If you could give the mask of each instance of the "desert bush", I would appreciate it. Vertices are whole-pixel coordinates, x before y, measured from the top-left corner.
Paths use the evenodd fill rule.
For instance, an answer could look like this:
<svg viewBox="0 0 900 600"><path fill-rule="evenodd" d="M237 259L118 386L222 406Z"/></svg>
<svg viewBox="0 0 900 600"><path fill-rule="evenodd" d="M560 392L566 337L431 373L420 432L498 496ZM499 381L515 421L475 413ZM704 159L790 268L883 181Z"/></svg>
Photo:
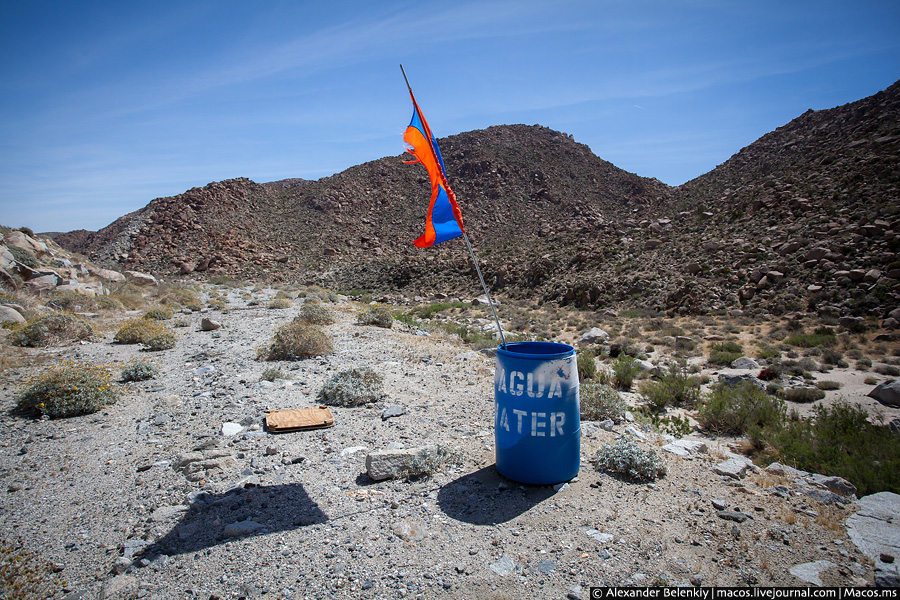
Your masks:
<svg viewBox="0 0 900 600"><path fill-rule="evenodd" d="M446 466L454 464L461 464L462 458L460 454L446 447L439 445L426 447L424 451L412 457L401 469L400 476L408 479L422 477L429 477L441 470Z"/></svg>
<svg viewBox="0 0 900 600"><path fill-rule="evenodd" d="M114 337L114 341L121 344L146 344L153 338L165 334L168 330L163 324L156 320L140 318L133 318L124 322Z"/></svg>
<svg viewBox="0 0 900 600"><path fill-rule="evenodd" d="M729 341L723 341L715 344L711 346L710 351L709 362L717 365L728 366L736 359L744 356L743 349L741 345L735 342Z"/></svg>
<svg viewBox="0 0 900 600"><path fill-rule="evenodd" d="M17 346L36 347L42 347L59 344L64 342L88 339L94 334L92 326L75 315L61 312L55 312L49 314L41 315L28 320L23 326L10 335L10 343Z"/></svg>
<svg viewBox="0 0 900 600"><path fill-rule="evenodd" d="M678 406L693 406L700 397L700 379L689 375L686 363L682 362L678 364L671 364L664 369L659 379L646 382L641 388L640 393L643 398L652 408L661 409L669 405Z"/></svg>
<svg viewBox="0 0 900 600"><path fill-rule="evenodd" d="M855 368L858 370L865 371L869 370L873 364L871 359L864 357L858 359L855 364Z"/></svg>
<svg viewBox="0 0 900 600"><path fill-rule="evenodd" d="M827 391L836 390L840 389L842 387L841 383L834 381L826 380L816 381L816 386L818 389Z"/></svg>
<svg viewBox="0 0 900 600"><path fill-rule="evenodd" d="M178 328L190 327L190 321L187 319L181 318L173 321L172 326Z"/></svg>
<svg viewBox="0 0 900 600"><path fill-rule="evenodd" d="M291 322L280 327L276 330L272 343L257 350L257 358L264 360L293 360L329 354L333 353L333 343L327 333L317 326Z"/></svg>
<svg viewBox="0 0 900 600"><path fill-rule="evenodd" d="M815 329L813 333L798 333L790 336L785 339L785 343L798 347L810 348L822 346L830 347L837 344L837 338L834 331L828 327L820 327Z"/></svg>
<svg viewBox="0 0 900 600"><path fill-rule="evenodd" d="M269 302L268 308L277 310L286 309L292 307L292 302L289 298L283 297L277 297Z"/></svg>
<svg viewBox="0 0 900 600"><path fill-rule="evenodd" d="M721 382L711 387L709 393L701 401L697 419L702 426L718 433L728 433L741 434L761 430L768 426L779 423L784 419L786 409L783 401L767 393L751 382L746 381L737 386L729 386Z"/></svg>
<svg viewBox="0 0 900 600"><path fill-rule="evenodd" d="M625 354L620 354L612 364L613 380L617 388L626 391L630 390L636 377L640 371L638 363L634 358Z"/></svg>
<svg viewBox="0 0 900 600"><path fill-rule="evenodd" d="M840 363L843 362L843 352L833 349L829 348L825 348L822 352L821 357L822 364L839 366Z"/></svg>
<svg viewBox="0 0 900 600"><path fill-rule="evenodd" d="M288 378L280 369L276 368L266 368L262 373L260 377L260 381L268 381L272 382L278 379L286 379Z"/></svg>
<svg viewBox="0 0 900 600"><path fill-rule="evenodd" d="M814 415L812 419L789 420L780 428L773 428L767 436L767 440L774 449L774 458L803 470L846 478L857 487L859 496L885 491L900 493L900 438L887 427L871 423L867 412L862 407L839 401L832 406L820 405L813 407Z"/></svg>
<svg viewBox="0 0 900 600"><path fill-rule="evenodd" d="M577 370L580 380L583 381L593 380L597 373L597 369L594 352L590 350L585 350L577 352Z"/></svg>
<svg viewBox="0 0 900 600"><path fill-rule="evenodd" d="M393 321L391 312L387 307L379 305L374 305L359 313L357 320L358 324L368 325L372 325L384 328L391 328Z"/></svg>
<svg viewBox="0 0 900 600"><path fill-rule="evenodd" d="M172 332L167 330L151 337L143 343L146 350L151 351L160 351L174 348L176 340L175 336Z"/></svg>
<svg viewBox="0 0 900 600"><path fill-rule="evenodd" d="M61 582L53 581L50 565L36 555L27 551L22 547L21 542L11 543L0 539L0 598L7 600L34 600L54 597L57 590L53 589Z"/></svg>
<svg viewBox="0 0 900 600"><path fill-rule="evenodd" d="M38 377L28 381L29 385L18 399L18 406L23 409L36 411L54 418L93 413L116 401L118 397L118 391L112 384L110 371L104 367L88 363L66 361L58 365L51 367Z"/></svg>
<svg viewBox="0 0 900 600"><path fill-rule="evenodd" d="M864 383L867 385L876 385L879 381L874 377L869 376L864 379Z"/></svg>
<svg viewBox="0 0 900 600"><path fill-rule="evenodd" d="M652 449L645 450L639 447L631 437L619 439L615 444L604 444L598 451L595 458L595 467L601 471L616 474L628 480L644 482L656 480L665 475L667 470L664 460Z"/></svg>
<svg viewBox="0 0 900 600"><path fill-rule="evenodd" d="M809 403L825 398L825 393L823 390L816 387L798 387L796 388L788 388L783 391L784 399L787 401L798 403Z"/></svg>
<svg viewBox="0 0 900 600"><path fill-rule="evenodd" d="M147 310L143 315L144 319L161 321L164 320L168 320L173 318L174 314L170 307L154 307Z"/></svg>
<svg viewBox="0 0 900 600"><path fill-rule="evenodd" d="M305 324L316 325L329 325L335 323L335 318L331 311L324 307L316 303L307 302L302 305L294 321Z"/></svg>
<svg viewBox="0 0 900 600"><path fill-rule="evenodd" d="M619 392L611 386L591 381L580 386L580 419L585 420L596 420L600 421L610 419L617 423L623 420L626 409L626 402Z"/></svg>
<svg viewBox="0 0 900 600"><path fill-rule="evenodd" d="M649 424L660 433L672 435L678 438L685 437L694 431L687 417L678 415L666 415L658 411L650 409L646 407L638 407L636 416L639 422Z"/></svg>
<svg viewBox="0 0 900 600"><path fill-rule="evenodd" d="M897 366L884 364L880 364L872 368L876 373L892 377L896 377L900 376L900 370Z"/></svg>
<svg viewBox="0 0 900 600"><path fill-rule="evenodd" d="M121 381L126 382L138 382L151 379L158 374L158 368L151 363L140 361L135 361L124 369L121 373Z"/></svg>
<svg viewBox="0 0 900 600"><path fill-rule="evenodd" d="M195 312L203 309L203 303L200 297L193 291L188 288L169 288L159 299L160 303L166 305L178 305Z"/></svg>
<svg viewBox="0 0 900 600"><path fill-rule="evenodd" d="M361 367L344 370L330 377L324 384L320 394L322 401L326 404L342 406L358 406L383 399L385 395L383 388L383 377L368 367Z"/></svg>
<svg viewBox="0 0 900 600"><path fill-rule="evenodd" d="M25 249L10 245L6 248L13 257L15 261L31 269L39 269L39 264L33 253Z"/></svg>

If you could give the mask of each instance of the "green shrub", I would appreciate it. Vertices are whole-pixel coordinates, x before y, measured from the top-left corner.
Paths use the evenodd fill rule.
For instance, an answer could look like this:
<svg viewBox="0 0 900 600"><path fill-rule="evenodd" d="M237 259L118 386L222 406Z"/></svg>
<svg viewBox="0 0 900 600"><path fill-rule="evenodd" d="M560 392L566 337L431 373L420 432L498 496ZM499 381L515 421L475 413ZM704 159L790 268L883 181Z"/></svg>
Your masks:
<svg viewBox="0 0 900 600"><path fill-rule="evenodd" d="M819 327L812 333L800 333L789 336L785 339L785 343L793 346L809 348L823 346L829 347L837 344L837 338L834 331L827 327Z"/></svg>
<svg viewBox="0 0 900 600"><path fill-rule="evenodd" d="M728 341L717 343L711 346L710 353L709 362L713 364L724 366L728 366L736 359L744 356L743 349L741 345L735 342Z"/></svg>
<svg viewBox="0 0 900 600"><path fill-rule="evenodd" d="M827 391L836 390L840 389L842 386L840 382L826 380L816 381L816 386L818 389Z"/></svg>
<svg viewBox="0 0 900 600"><path fill-rule="evenodd" d="M620 354L613 363L612 367L613 375L613 380L617 388L626 391L630 390L634 380L640 371L639 363L634 358L625 354Z"/></svg>
<svg viewBox="0 0 900 600"><path fill-rule="evenodd" d="M880 364L875 366L873 370L877 373L888 376L892 377L896 377L900 376L900 368L893 365Z"/></svg>
<svg viewBox="0 0 900 600"><path fill-rule="evenodd" d="M333 353L333 343L327 333L317 326L293 322L280 326L276 331L270 345L258 349L257 358L264 360L293 360L329 354Z"/></svg>
<svg viewBox="0 0 900 600"><path fill-rule="evenodd" d="M361 367L344 370L330 377L324 384L320 394L322 401L326 404L342 406L358 406L381 400L385 397L383 381L383 377L368 367Z"/></svg>
<svg viewBox="0 0 900 600"><path fill-rule="evenodd" d="M770 395L749 381L745 381L737 386L729 386L723 383L715 384L701 402L698 413L698 422L704 427L719 433L745 434L753 429L757 431L783 421L786 409L783 401Z"/></svg>
<svg viewBox="0 0 900 600"><path fill-rule="evenodd" d="M869 376L864 379L864 383L867 385L876 385L879 381L874 377Z"/></svg>
<svg viewBox="0 0 900 600"><path fill-rule="evenodd" d="M814 415L812 419L789 420L782 428L772 428L766 438L774 449L777 460L803 470L846 478L857 487L859 496L885 491L900 493L900 437L884 426L875 425L868 420L868 414L862 407L839 401L832 406L820 405L813 407Z"/></svg>
<svg viewBox="0 0 900 600"><path fill-rule="evenodd" d="M39 377L29 381L29 386L18 399L18 406L23 409L36 411L54 418L93 413L116 401L118 397L118 393L111 380L111 373L107 368L87 363L65 362L47 370Z"/></svg>
<svg viewBox="0 0 900 600"><path fill-rule="evenodd" d="M609 385L589 381L580 386L580 419L585 420L595 420L599 421L610 419L617 423L623 420L626 409L626 404L624 399L618 391Z"/></svg>
<svg viewBox="0 0 900 600"><path fill-rule="evenodd" d="M653 481L665 475L667 470L664 460L652 449L647 450L641 449L631 437L619 439L615 444L605 444L598 450L595 460L595 466L598 470L619 475L626 479L634 481Z"/></svg>
<svg viewBox="0 0 900 600"><path fill-rule="evenodd" d="M687 417L676 415L667 415L663 414L658 411L649 409L645 407L639 407L637 410L637 416L639 421L648 423L658 431L663 434L669 434L679 438L685 437L694 431Z"/></svg>
<svg viewBox="0 0 900 600"><path fill-rule="evenodd" d="M126 382L138 382L147 380L155 377L158 373L158 368L151 363L140 361L136 361L124 369L121 374L121 381Z"/></svg>
<svg viewBox="0 0 900 600"><path fill-rule="evenodd" d="M176 340L175 336L172 332L168 330L152 336L143 343L146 350L151 351L160 351L174 348Z"/></svg>
<svg viewBox="0 0 900 600"><path fill-rule="evenodd" d="M595 359L595 354L589 350L586 350L577 352L577 370L580 380L583 381L593 380L596 376L597 370Z"/></svg>
<svg viewBox="0 0 900 600"><path fill-rule="evenodd" d="M659 379L646 382L641 388L640 393L644 400L653 408L660 409L670 405L677 406L693 406L700 397L700 378L688 375L687 364L683 362L679 364L671 364L665 369Z"/></svg>
<svg viewBox="0 0 900 600"><path fill-rule="evenodd" d="M375 305L359 313L357 320L358 323L364 325L372 325L384 328L391 328L393 321L391 312L387 307L379 305Z"/></svg>
<svg viewBox="0 0 900 600"><path fill-rule="evenodd" d="M31 269L39 269L39 264L33 253L25 249L10 245L7 249L13 257L15 261Z"/></svg>
<svg viewBox="0 0 900 600"><path fill-rule="evenodd" d="M796 388L788 388L783 390L784 400L797 403L810 403L824 398L826 394L823 390L816 387L798 387Z"/></svg>
<svg viewBox="0 0 900 600"><path fill-rule="evenodd" d="M91 325L74 315L67 313L56 312L48 314L41 315L28 320L21 328L13 332L10 336L10 343L17 346L36 347L44 347L70 341L82 340L91 338L93 334L93 329Z"/></svg>
<svg viewBox="0 0 900 600"><path fill-rule="evenodd" d="M316 325L329 325L335 323L335 318L331 311L319 304L307 302L302 305L294 321L305 324Z"/></svg>
<svg viewBox="0 0 900 600"><path fill-rule="evenodd" d="M276 297L269 303L268 308L278 310L291 308L293 302L289 299L284 297Z"/></svg>
<svg viewBox="0 0 900 600"><path fill-rule="evenodd" d="M174 314L170 307L155 307L149 309L143 314L143 318L149 320L155 320L159 321L173 319Z"/></svg>
<svg viewBox="0 0 900 600"><path fill-rule="evenodd" d="M260 381L268 381L272 382L278 379L289 379L280 369L276 368L268 368L263 371L260 377Z"/></svg>

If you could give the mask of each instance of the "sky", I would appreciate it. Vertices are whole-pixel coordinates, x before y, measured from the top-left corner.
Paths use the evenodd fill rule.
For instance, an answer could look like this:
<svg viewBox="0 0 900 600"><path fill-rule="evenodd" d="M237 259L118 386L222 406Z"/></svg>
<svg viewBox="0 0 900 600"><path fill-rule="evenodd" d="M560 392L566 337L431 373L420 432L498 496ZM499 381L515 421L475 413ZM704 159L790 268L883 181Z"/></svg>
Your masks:
<svg viewBox="0 0 900 600"><path fill-rule="evenodd" d="M900 79L900 2L856 0L486 0L446 2L392 0L192 1L0 0L0 224L39 231L96 230L156 199L229 178L248 177L258 183L296 177L315 180L365 162L404 153L402 136L413 111L399 65L403 65L421 107L437 138L500 124L538 124L570 134L600 157L629 172L677 185L706 173L755 140L806 111L831 108L872 95Z"/></svg>

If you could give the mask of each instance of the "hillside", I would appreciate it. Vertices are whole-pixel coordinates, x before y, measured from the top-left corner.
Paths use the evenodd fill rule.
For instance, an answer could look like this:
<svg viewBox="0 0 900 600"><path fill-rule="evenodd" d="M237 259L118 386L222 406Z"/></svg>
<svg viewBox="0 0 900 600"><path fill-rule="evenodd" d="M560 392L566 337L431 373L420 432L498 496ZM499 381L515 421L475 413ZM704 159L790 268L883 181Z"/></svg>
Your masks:
<svg viewBox="0 0 900 600"><path fill-rule="evenodd" d="M833 306L840 312L857 314L880 313L897 305L900 164L898 160L900 83L873 96L835 109L808 112L743 149L713 171L677 188L622 171L563 134L540 126L508 125L454 135L439 141L472 240L489 282L501 296L538 299L583 307L631 306L648 310L693 313L733 311L782 313ZM411 246L423 226L429 188L423 169L402 163L403 157L388 157L315 181L295 180L258 184L244 178L212 183L171 198L160 198L92 235L76 232L55 236L60 244L99 260L166 274L205 272L278 281L304 281L344 290L359 289L415 295L478 293L478 282L462 241L452 241L424 251Z"/></svg>

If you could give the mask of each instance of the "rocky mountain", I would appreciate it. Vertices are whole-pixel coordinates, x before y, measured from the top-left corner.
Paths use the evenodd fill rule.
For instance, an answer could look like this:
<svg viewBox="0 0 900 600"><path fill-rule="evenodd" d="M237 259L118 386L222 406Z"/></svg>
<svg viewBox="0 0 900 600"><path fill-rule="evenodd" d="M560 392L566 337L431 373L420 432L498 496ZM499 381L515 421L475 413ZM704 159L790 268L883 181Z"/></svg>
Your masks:
<svg viewBox="0 0 900 600"><path fill-rule="evenodd" d="M613 304L670 312L699 313L730 311L782 313L803 310L878 315L898 305L900 209L898 146L900 139L900 82L871 97L833 109L807 112L750 145L709 173L676 188L617 169L568 136L540 126L506 125L440 139L449 178L459 199L466 225L487 279L499 294L597 308ZM159 198L96 233L75 232L56 236L58 243L96 259L163 274L226 273L233 276L316 283L343 290L358 288L418 296L476 293L480 286L462 240L454 240L423 251L411 245L421 232L430 189L423 169L398 156L372 161L318 181L292 180L260 184L242 178L213 183L171 198Z"/></svg>

